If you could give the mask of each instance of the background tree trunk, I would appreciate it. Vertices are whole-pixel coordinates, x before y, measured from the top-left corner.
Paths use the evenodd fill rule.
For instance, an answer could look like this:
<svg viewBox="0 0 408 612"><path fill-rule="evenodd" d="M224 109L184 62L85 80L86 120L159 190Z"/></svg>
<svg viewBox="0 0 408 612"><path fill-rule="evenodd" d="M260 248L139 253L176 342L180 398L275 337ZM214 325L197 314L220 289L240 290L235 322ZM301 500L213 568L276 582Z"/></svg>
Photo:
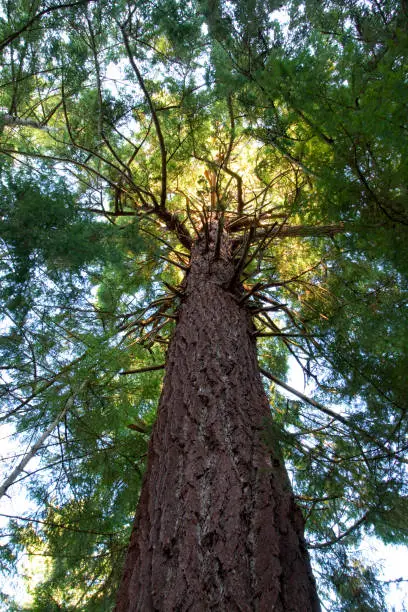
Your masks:
<svg viewBox="0 0 408 612"><path fill-rule="evenodd" d="M203 237L193 246L190 269L185 282L185 296L179 312L179 320L169 349L163 390L149 450L148 465L117 601L116 612L193 610L303 612L320 610L303 534L304 525L300 510L296 507L287 474L281 459L262 444L262 431L271 413L259 374L251 318L243 303L238 303L242 290L234 278L234 266L230 240L225 233L217 247L217 228L213 227L207 240Z"/></svg>

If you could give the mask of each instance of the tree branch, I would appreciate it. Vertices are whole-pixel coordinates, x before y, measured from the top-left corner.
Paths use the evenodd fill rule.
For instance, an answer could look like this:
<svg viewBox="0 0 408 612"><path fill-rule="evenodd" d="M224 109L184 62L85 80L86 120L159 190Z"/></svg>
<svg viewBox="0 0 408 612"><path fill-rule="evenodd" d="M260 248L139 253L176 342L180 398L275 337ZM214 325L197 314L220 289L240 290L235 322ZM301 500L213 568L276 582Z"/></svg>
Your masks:
<svg viewBox="0 0 408 612"><path fill-rule="evenodd" d="M25 517L0 513L0 516L11 519L15 520L24 521L31 523L36 523L48 526L75 532L78 533L82 533L98 535L107 536L111 537L117 534L114 532L100 532L93 530L87 530L73 527L59 523L51 521L46 521L29 517Z"/></svg>
<svg viewBox="0 0 408 612"><path fill-rule="evenodd" d="M369 514L368 510L361 518L348 529L337 537L332 540L320 543L314 544L308 544L308 549L318 549L327 548L332 546L345 538L358 528L361 524L365 522Z"/></svg>
<svg viewBox="0 0 408 612"><path fill-rule="evenodd" d="M333 237L334 235L348 231L344 223L339 223L337 224L323 225L319 226L307 225L286 225L288 224L278 225L275 229L275 233L274 238L301 237L315 237L326 236ZM263 238L270 228L266 227L257 231L255 238Z"/></svg>
<svg viewBox="0 0 408 612"><path fill-rule="evenodd" d="M165 210L167 193L167 157L164 139L159 119L151 97L146 87L144 80L134 59L130 46L129 39L124 27L121 25L121 30L125 46L129 59L130 63L135 74L140 87L147 101L152 117L160 147L161 159L161 186L160 207Z"/></svg>
<svg viewBox="0 0 408 612"><path fill-rule="evenodd" d="M345 425L350 430L358 433L363 437L376 445L390 457L391 456L395 457L400 461L404 463L408 463L408 460L398 457L397 457L399 450L393 451L387 447L379 440L374 437L362 428L355 424L350 422L350 420L324 406L318 402L295 389L266 370L260 367L259 369L262 374L303 401L309 404Z"/></svg>
<svg viewBox="0 0 408 612"><path fill-rule="evenodd" d="M3 483L0 487L0 500L4 495L9 487L16 481L18 477L24 470L26 466L42 446L44 441L46 440L73 405L75 395L71 395L66 402L64 407L52 422L45 430L37 441L26 454L21 461ZM83 383L80 388L81 389L84 387L85 383Z"/></svg>
<svg viewBox="0 0 408 612"><path fill-rule="evenodd" d="M51 129L40 122L30 119L21 118L17 116L6 113L1 115L0 116L0 125L8 126L12 127L16 126L17 127L30 127L41 130L49 131Z"/></svg>
<svg viewBox="0 0 408 612"><path fill-rule="evenodd" d="M165 363L162 364L149 366L148 366L136 369L122 371L118 374L122 375L125 375L141 373L152 371L160 370L165 368Z"/></svg>
<svg viewBox="0 0 408 612"><path fill-rule="evenodd" d="M98 0L78 0L78 1L45 8L33 17L27 21L25 25L11 34L0 42L0 52L8 45L16 39L20 37L22 33L29 29L35 22L39 20L45 15L58 10L68 8L72 8L93 2Z"/></svg>

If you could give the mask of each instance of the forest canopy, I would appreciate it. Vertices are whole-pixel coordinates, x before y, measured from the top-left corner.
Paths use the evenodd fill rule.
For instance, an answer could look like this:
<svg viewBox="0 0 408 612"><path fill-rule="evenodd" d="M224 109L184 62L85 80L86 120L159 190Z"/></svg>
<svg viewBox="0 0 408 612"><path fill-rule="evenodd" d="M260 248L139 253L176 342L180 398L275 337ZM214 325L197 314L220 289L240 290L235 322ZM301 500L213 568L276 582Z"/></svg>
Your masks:
<svg viewBox="0 0 408 612"><path fill-rule="evenodd" d="M1 531L0 567L7 576L20 571L22 558L28 573L35 571L37 558L44 558L41 580L32 583L31 602L23 609L6 592L1 595L9 610L112 610L146 463L147 448L161 390L168 343L175 328L193 241L215 227L230 234L236 248L236 275L245 292L242 298L252 315L260 365L274 420L265 424L264 439L284 456L297 502L303 511L320 594L331 610L384 610L386 586L357 550L363 536L372 535L387 543L407 544L408 493L406 484L407 442L408 104L408 5L405 0L367 1L179 0L126 1L96 0L0 0L0 299L1 307L0 420L15 442L16 454L3 458L1 495L11 496L22 481L36 509L12 518ZM289 364L297 362L314 395L286 395Z"/></svg>

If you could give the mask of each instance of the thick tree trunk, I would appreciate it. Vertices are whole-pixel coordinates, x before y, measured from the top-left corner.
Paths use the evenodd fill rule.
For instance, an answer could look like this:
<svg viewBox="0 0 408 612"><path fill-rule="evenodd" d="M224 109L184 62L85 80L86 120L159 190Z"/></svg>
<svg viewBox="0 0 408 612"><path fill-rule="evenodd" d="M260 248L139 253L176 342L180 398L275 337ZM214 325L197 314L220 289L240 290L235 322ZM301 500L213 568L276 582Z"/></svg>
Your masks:
<svg viewBox="0 0 408 612"><path fill-rule="evenodd" d="M229 238L224 234L217 257L215 228L207 245L204 238L194 245L178 323L169 349L163 390L149 450L148 465L116 607L116 612L183 611L247 611L304 612L320 610L303 535L303 518L295 503L285 468L279 457L262 444L262 432L270 411L258 370L252 322L243 302L239 304L240 286L234 279L234 267Z"/></svg>

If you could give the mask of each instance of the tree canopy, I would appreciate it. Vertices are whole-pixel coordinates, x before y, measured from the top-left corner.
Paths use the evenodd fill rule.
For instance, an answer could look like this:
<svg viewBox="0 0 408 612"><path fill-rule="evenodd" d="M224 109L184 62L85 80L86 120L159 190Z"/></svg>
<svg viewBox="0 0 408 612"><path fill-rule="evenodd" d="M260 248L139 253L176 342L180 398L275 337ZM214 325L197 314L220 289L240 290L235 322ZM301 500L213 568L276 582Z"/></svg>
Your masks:
<svg viewBox="0 0 408 612"><path fill-rule="evenodd" d="M146 450L160 390L167 345L176 321L182 280L194 238L214 222L235 236L237 268L256 328L260 364L271 403L272 422L265 424L265 443L280 447L306 520L307 538L314 555L320 592L333 610L384 610L384 587L356 550L365 533L389 543L407 543L407 407L408 137L408 5L406 1L220 1L2 0L0 7L0 180L1 422L12 426L23 451L5 460L3 493L12 496L14 484L23 480L38 509L34 514L11 517L1 542L2 571L12 573L21 554L48 559L43 579L33 590L30 610L111 610L145 466ZM313 398L282 395L290 359L296 360L315 389ZM32 456L38 457L35 469L25 468ZM18 608L4 593L9 609Z"/></svg>

